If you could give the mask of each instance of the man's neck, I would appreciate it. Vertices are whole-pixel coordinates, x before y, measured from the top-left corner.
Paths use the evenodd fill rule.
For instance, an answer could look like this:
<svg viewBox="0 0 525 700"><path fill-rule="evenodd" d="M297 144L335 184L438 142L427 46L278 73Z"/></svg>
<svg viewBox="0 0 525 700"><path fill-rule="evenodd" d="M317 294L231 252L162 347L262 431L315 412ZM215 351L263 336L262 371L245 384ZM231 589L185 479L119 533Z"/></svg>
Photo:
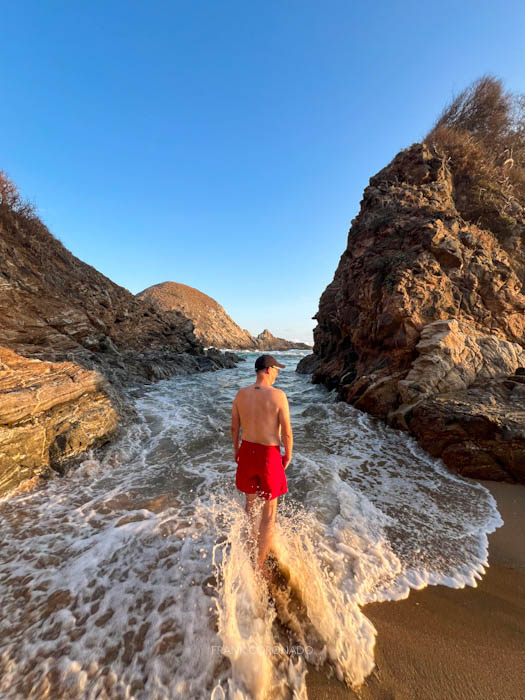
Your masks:
<svg viewBox="0 0 525 700"><path fill-rule="evenodd" d="M266 388L268 388L272 386L271 381L265 378L262 379L258 378L257 379L254 386L255 389Z"/></svg>

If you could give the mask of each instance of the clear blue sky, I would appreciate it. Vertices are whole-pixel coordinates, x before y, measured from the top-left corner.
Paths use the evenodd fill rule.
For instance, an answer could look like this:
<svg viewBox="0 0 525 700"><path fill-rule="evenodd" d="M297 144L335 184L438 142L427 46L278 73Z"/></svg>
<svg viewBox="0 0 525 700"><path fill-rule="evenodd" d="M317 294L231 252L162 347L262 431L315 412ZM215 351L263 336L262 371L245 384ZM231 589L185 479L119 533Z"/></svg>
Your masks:
<svg viewBox="0 0 525 700"><path fill-rule="evenodd" d="M1 4L0 166L19 186L23 195L35 202L47 226L73 253L134 293L156 283L170 280L189 284L214 297L239 324L256 334L266 327L279 336L309 340L320 295L332 278L367 181L401 149L422 138L452 94L487 72L503 79L509 90L525 93L525 2L516 1L359 2L350 0L182 1L92 0L21 0Z"/></svg>

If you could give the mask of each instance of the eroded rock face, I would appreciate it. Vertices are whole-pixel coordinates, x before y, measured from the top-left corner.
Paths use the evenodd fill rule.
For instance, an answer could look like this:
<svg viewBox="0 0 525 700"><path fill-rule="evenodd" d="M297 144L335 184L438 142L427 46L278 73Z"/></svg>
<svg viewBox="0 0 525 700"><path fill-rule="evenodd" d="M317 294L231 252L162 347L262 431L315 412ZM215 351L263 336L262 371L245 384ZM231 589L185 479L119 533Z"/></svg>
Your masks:
<svg viewBox="0 0 525 700"><path fill-rule="evenodd" d="M476 382L480 382L513 374L518 367L525 366L525 350L520 344L507 341L499 337L481 332L468 324L456 320L431 322L422 331L416 349L418 354L405 377L397 383L401 403L411 404L427 396L466 389Z"/></svg>
<svg viewBox="0 0 525 700"><path fill-rule="evenodd" d="M350 229L347 248L340 260L334 279L321 296L315 329L313 381L338 389L340 398L417 435L423 445L431 444L432 420L423 423L423 414L427 416L449 404L453 413L459 399L487 426L504 428L506 416L513 415L512 439L504 440L504 451L520 454L517 425L525 419L512 400L512 409L508 408L504 382L524 363L525 327L525 210L513 201L513 219L517 222L512 235L495 234L461 218L462 204L455 201L456 184L453 165L425 145L417 144L397 155L393 162L369 181L359 212ZM473 463L482 464L480 455L484 453L500 465L498 478L518 479L516 467L502 466L501 450L491 440L477 443L478 448L439 447L447 465L473 477L477 469L466 465L471 455ZM498 422L489 417L488 407L501 402ZM435 445L445 445L439 438L441 422L435 420ZM485 384L493 387L493 393L484 397L479 393ZM457 419L468 421L466 409ZM487 476L485 467L477 472L480 477Z"/></svg>
<svg viewBox="0 0 525 700"><path fill-rule="evenodd" d="M153 304L163 311L177 311L182 313L193 321L195 334L205 347L228 348L251 350L272 350L309 349L308 345L274 337L267 328L255 338L248 331L240 328L214 299L196 289L184 284L172 282L164 282L147 288L138 294L138 298Z"/></svg>
<svg viewBox="0 0 525 700"><path fill-rule="evenodd" d="M99 372L86 370L78 365L68 362L55 363L25 358L8 349L0 347L0 495L16 487L24 480L43 473L50 469L61 472L69 460L91 447L96 447L109 439L116 430L119 416L110 396L111 392L106 379Z"/></svg>

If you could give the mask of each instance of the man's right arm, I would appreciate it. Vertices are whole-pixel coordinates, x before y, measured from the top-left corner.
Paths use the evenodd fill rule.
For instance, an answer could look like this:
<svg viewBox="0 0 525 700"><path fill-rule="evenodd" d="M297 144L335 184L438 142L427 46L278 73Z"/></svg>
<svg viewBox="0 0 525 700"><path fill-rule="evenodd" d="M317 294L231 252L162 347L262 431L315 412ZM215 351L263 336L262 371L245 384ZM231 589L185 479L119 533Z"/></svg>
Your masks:
<svg viewBox="0 0 525 700"><path fill-rule="evenodd" d="M238 393L234 400L232 407L232 412L231 431L232 439L234 450L234 459L237 463L238 459L240 446L240 436L241 424L239 411L238 404Z"/></svg>
<svg viewBox="0 0 525 700"><path fill-rule="evenodd" d="M288 400L285 393L283 391L279 408L279 423L281 430L281 437L285 450L284 469L286 469L290 462L292 457L293 443L293 436L291 424Z"/></svg>

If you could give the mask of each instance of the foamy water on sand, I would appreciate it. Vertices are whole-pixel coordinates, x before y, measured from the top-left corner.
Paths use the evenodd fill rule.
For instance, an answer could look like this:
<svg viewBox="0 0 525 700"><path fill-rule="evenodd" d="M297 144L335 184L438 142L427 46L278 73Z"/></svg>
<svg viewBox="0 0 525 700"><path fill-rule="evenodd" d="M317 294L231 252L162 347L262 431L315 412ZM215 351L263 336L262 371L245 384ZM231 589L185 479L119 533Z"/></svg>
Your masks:
<svg viewBox="0 0 525 700"><path fill-rule="evenodd" d="M306 697L307 664L315 665L356 687L374 667L375 629L360 609L366 602L405 598L410 589L440 583L455 587L477 584L487 562L487 534L502 524L493 498L483 487L454 477L403 435L344 404L293 370L304 352L292 351L275 355L286 365L277 383L289 396L295 440L294 459L287 471L289 494L280 500L274 551L280 566L269 589L253 574L242 498L236 491L229 429L231 404L238 386L252 382L254 353L235 369L168 380L140 391L135 398L140 422L104 454L86 460L71 476L0 502L0 597L3 613L0 622L0 695L7 698L219 698Z"/></svg>

